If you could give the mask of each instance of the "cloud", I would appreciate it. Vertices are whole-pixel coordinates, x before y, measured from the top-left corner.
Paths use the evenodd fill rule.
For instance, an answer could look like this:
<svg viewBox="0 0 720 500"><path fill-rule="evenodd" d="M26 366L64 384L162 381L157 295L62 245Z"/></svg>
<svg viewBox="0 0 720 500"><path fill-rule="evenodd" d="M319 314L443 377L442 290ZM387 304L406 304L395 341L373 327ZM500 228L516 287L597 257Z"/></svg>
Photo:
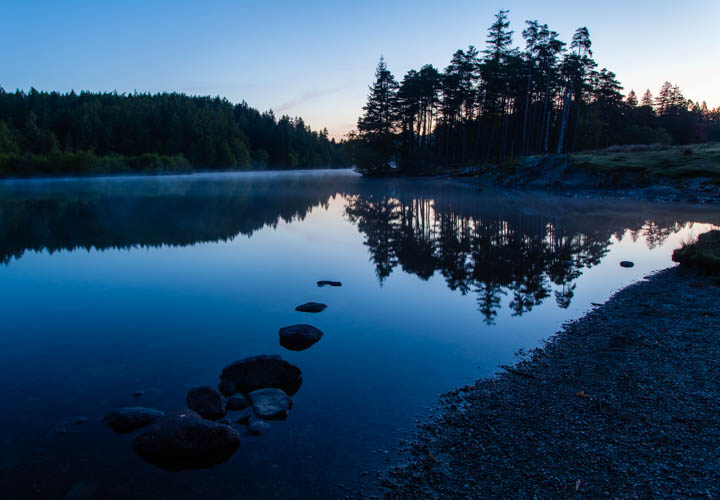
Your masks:
<svg viewBox="0 0 720 500"><path fill-rule="evenodd" d="M338 93L353 86L352 82L343 84L343 85L329 89L315 90L311 90L307 91L298 97L280 105L273 110L277 113L282 113L298 106L298 105L324 97Z"/></svg>

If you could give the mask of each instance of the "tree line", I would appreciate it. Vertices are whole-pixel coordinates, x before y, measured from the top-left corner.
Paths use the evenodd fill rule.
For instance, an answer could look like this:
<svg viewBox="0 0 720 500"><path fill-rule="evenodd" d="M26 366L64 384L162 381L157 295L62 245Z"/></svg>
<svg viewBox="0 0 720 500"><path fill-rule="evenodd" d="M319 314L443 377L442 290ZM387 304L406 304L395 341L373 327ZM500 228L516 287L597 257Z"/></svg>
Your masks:
<svg viewBox="0 0 720 500"><path fill-rule="evenodd" d="M507 10L500 10L488 32L485 49L481 52L474 46L455 51L448 66L442 71L429 64L409 71L398 83L381 56L357 130L350 135L355 162L365 172L381 172L393 165L409 173L440 167L452 167L504 160L522 155L560 153L603 148L618 144L676 143L683 144L720 140L720 107L710 111L707 105L685 98L678 87L666 81L655 97L648 89L640 98L633 89L625 96L615 73L605 68L599 69L594 59L589 31L585 26L576 30L569 44L561 40L558 33L536 20L526 21L522 33L525 49L515 48Z"/></svg>
<svg viewBox="0 0 720 500"><path fill-rule="evenodd" d="M40 92L36 90L7 92L0 86L0 175L25 175L127 170L131 171L169 168L175 170L208 169L245 169L334 167L349 164L343 153L343 145L328 137L327 130L313 131L302 119L283 116L277 119L272 111L262 113L245 103L233 104L226 99L194 96L176 93L147 94L135 93L130 94L81 92L77 93Z"/></svg>

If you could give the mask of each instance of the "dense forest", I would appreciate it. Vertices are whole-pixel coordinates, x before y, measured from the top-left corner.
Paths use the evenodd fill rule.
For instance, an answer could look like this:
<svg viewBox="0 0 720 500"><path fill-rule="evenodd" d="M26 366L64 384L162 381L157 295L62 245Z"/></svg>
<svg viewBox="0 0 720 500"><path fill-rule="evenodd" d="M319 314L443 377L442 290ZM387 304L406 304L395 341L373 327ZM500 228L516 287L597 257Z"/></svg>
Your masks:
<svg viewBox="0 0 720 500"><path fill-rule="evenodd" d="M363 171L380 173L392 165L409 174L439 167L454 167L502 161L522 155L575 152L624 144L685 144L720 140L720 107L711 111L707 105L685 98L678 87L667 81L654 97L649 89L640 96L632 89L624 96L623 89L615 74L594 61L589 30L583 26L574 32L569 44L559 39L559 33L535 20L526 22L522 33L525 49L515 48L507 10L500 10L488 32L485 49L481 52L473 46L455 52L448 66L442 72L431 65L410 71L398 83L381 56L364 111L351 138L354 160Z"/></svg>
<svg viewBox="0 0 720 500"><path fill-rule="evenodd" d="M195 169L229 170L242 169L332 167L347 165L342 145L329 138L326 130L314 132L299 118L282 117L278 120L271 111L262 113L243 102L235 105L225 99L170 93L157 94L77 93L40 92L36 90L7 92L0 86L0 176L22 176L42 174L75 174L132 171L189 171Z"/></svg>

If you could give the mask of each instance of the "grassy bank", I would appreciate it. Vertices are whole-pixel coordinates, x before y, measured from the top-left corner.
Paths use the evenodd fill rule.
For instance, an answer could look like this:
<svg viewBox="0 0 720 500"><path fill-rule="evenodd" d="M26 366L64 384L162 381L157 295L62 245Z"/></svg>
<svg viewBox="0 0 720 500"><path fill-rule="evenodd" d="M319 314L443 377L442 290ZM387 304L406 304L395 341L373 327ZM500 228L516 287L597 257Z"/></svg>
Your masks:
<svg viewBox="0 0 720 500"><path fill-rule="evenodd" d="M641 173L650 177L660 177L672 179L684 179L704 177L720 185L720 143L708 143L699 145L681 146L646 145L613 147L603 150L567 155L573 165L598 174L633 173Z"/></svg>
<svg viewBox="0 0 720 500"><path fill-rule="evenodd" d="M673 252L672 260L683 265L696 268L708 273L716 273L720 272L720 230L714 230L707 233L701 234L696 241L685 245Z"/></svg>

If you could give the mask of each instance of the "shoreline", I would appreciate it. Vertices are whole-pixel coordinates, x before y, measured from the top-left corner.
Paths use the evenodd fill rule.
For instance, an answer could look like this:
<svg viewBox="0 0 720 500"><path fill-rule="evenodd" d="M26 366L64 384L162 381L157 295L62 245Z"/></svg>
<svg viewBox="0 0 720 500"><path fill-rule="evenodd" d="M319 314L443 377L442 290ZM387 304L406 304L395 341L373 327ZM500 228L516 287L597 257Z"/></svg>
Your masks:
<svg viewBox="0 0 720 500"><path fill-rule="evenodd" d="M387 498L501 497L505 498L614 496L627 497L712 497L720 495L720 386L720 307L720 283L717 278L673 266L617 291L608 301L565 326L513 367L506 367L492 378L482 379L443 396L438 417L420 426L414 443L402 452L407 459L384 474L380 485Z"/></svg>

